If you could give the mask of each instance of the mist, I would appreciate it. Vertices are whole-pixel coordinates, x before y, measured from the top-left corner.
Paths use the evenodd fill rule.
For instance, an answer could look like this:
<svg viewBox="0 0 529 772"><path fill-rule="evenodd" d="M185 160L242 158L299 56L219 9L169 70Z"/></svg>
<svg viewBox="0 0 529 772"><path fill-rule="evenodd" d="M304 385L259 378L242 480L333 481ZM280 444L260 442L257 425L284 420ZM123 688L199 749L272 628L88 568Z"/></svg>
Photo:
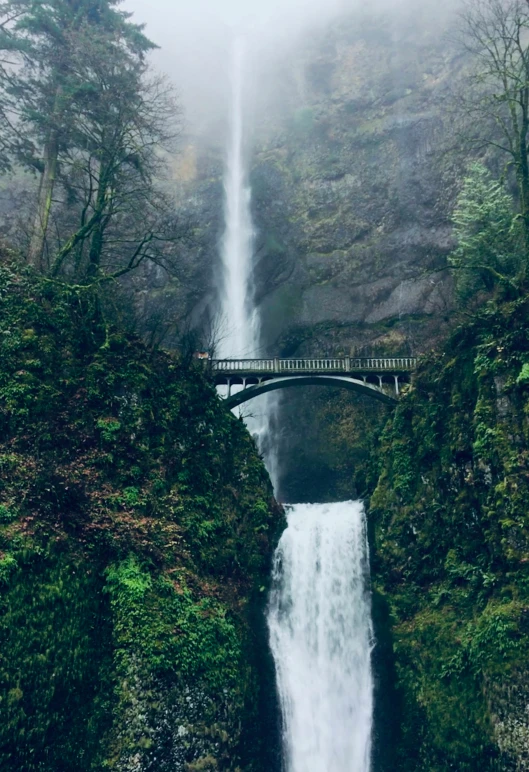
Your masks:
<svg viewBox="0 0 529 772"><path fill-rule="evenodd" d="M242 0L198 0L192 4L175 3L170 0L126 0L124 7L133 13L135 22L146 24L146 33L159 47L152 57L156 68L169 75L180 95L186 117L194 123L203 123L219 112L227 97L229 51L234 37L244 37L254 63L271 60L294 43L308 29L328 24L335 17L363 3L347 0L259 0L249 3Z"/></svg>
<svg viewBox="0 0 529 772"><path fill-rule="evenodd" d="M265 71L277 73L273 66L299 44L303 37L316 31L324 31L327 26L341 16L363 20L367 18L379 19L391 24L397 36L400 26L429 24L441 30L463 0L447 0L441 5L435 0L249 0L196 0L192 4L170 0L125 0L124 8L134 14L134 21L146 25L146 34L160 47L152 56L154 66L169 76L178 91L187 128L200 133L222 116L227 97L229 52L234 37L244 37L253 74L248 77L250 81ZM255 89L273 87L269 79L255 84Z"/></svg>

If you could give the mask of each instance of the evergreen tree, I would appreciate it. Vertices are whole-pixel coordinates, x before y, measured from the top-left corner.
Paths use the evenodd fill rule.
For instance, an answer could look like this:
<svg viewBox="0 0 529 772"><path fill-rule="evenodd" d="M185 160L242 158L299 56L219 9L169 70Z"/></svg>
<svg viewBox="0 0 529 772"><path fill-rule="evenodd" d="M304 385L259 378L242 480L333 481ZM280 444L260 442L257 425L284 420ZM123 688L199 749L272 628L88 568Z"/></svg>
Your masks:
<svg viewBox="0 0 529 772"><path fill-rule="evenodd" d="M101 89L106 79L93 69L94 55L90 56L88 47L101 58L97 69L103 69L109 76L134 70L138 73L144 65L145 54L155 46L144 35L141 26L131 23L129 14L116 9L117 0L51 0L45 3L38 0L8 0L1 5L2 21L0 43L4 56L0 76L0 116L7 131L9 154L26 167L37 171L40 176L39 193L29 253L31 263L42 270L46 237L49 226L56 183L68 170L62 168L64 160L86 150L87 137L82 125L87 113L94 109L94 104L101 104ZM97 213L89 229L96 225L101 215Z"/></svg>
<svg viewBox="0 0 529 772"><path fill-rule="evenodd" d="M488 145L508 156L508 165L514 170L517 187L516 203L520 213L525 259L523 268L526 274L529 260L529 3L524 0L468 0L461 15L462 29L465 49L471 54L475 67L467 79L467 87L464 99L464 110L474 123L471 132L480 145Z"/></svg>
<svg viewBox="0 0 529 772"><path fill-rule="evenodd" d="M460 300L465 301L480 290L491 292L498 283L512 285L522 270L524 261L523 229L520 216L515 214L513 199L482 164L474 163L470 168L457 200L453 216L454 230L457 246L449 258L449 263L456 275L456 286Z"/></svg>

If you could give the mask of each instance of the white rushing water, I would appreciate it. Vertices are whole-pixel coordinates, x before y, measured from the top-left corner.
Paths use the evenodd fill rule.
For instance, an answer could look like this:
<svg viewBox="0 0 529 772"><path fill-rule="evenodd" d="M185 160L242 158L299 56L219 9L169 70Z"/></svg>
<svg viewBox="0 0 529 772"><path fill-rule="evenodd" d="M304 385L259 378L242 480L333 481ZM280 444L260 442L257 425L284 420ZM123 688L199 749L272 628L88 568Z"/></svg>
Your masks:
<svg viewBox="0 0 529 772"><path fill-rule="evenodd" d="M247 177L244 123L244 63L245 59L244 42L238 38L233 44L230 72L231 89L230 126L224 178L225 205L225 228L221 248L224 284L221 299L221 311L222 319L218 353L221 358L242 358L256 356L259 343L259 332L258 315L254 307L254 297L252 277L252 265L254 234L251 211L251 192Z"/></svg>
<svg viewBox="0 0 529 772"><path fill-rule="evenodd" d="M286 772L369 772L373 691L370 660L372 634L369 596L366 590L368 566L364 513L360 503L348 502L339 504L299 505L289 508L288 525L276 551L268 620L284 726L284 752ZM260 356L260 323L252 278L255 235L251 211L251 192L248 178L244 117L245 54L243 41L236 41L233 48L231 68L231 116L225 175L225 229L221 252L224 279L221 297L221 333L217 354L222 358L240 358ZM244 417L249 429L255 436L273 482L277 486L277 459L272 427L277 406L275 393L254 399Z"/></svg>
<svg viewBox="0 0 529 772"><path fill-rule="evenodd" d="M370 772L373 689L371 662L372 631L370 601L366 586L369 568L364 510L359 501L329 504L297 505L289 508L287 529L282 536L275 555L268 618L271 647L275 663L278 690L282 713L285 772Z"/></svg>
<svg viewBox="0 0 529 772"><path fill-rule="evenodd" d="M229 135L224 178L225 208L225 229L221 246L221 255L223 274L223 286L221 295L220 332L217 355L221 358L248 358L260 356L260 317L256 307L253 279L253 258L255 234L251 209L251 188L248 180L244 101L245 47L243 39L236 39L233 44L230 72L231 91ZM277 456L273 442L271 429L277 410L277 395L267 394L255 399L241 410L249 429L255 438L262 454L274 486L277 487Z"/></svg>

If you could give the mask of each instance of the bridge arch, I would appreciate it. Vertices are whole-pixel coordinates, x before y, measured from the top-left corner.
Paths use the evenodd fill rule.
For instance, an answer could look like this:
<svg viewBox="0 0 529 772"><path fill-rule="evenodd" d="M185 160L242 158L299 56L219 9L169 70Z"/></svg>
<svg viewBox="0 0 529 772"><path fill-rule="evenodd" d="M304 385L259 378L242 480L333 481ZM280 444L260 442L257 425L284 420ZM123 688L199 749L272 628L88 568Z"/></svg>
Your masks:
<svg viewBox="0 0 529 772"><path fill-rule="evenodd" d="M248 386L235 394L229 396L225 399L225 403L231 410L260 395L276 390L301 386L334 386L360 393L388 404L393 404L397 403L397 398L387 394L379 387L372 384L349 377L334 375L313 375L302 376L278 377L271 380L264 380L260 383Z"/></svg>

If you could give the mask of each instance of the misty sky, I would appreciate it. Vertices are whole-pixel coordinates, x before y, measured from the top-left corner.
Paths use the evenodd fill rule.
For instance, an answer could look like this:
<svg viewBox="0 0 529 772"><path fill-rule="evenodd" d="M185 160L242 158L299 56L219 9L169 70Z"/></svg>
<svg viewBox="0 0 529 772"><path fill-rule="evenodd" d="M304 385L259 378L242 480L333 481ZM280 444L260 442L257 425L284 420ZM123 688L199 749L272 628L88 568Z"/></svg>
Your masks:
<svg viewBox="0 0 529 772"><path fill-rule="evenodd" d="M393 18L398 20L401 14L413 15L421 10L421 16L439 13L439 0L124 0L124 8L134 13L134 21L147 24L146 33L161 49L152 56L155 66L168 74L178 90L186 118L195 123L207 122L208 115L218 113L227 97L229 51L233 36L242 34L248 39L250 52L261 60L272 60L287 47L293 45L300 35L309 28L323 27L341 12L371 13L391 10ZM461 0L444 0L441 6L446 7Z"/></svg>
<svg viewBox="0 0 529 772"><path fill-rule="evenodd" d="M153 57L155 65L168 74L174 82L181 96L186 113L200 113L205 104L212 108L225 97L230 42L234 35L243 33L251 42L249 48L254 52L259 48L261 56L272 57L276 51L283 48L308 26L323 25L340 10L364 4L364 0L124 0L124 8L134 13L134 21L147 24L147 35L162 48Z"/></svg>
<svg viewBox="0 0 529 772"><path fill-rule="evenodd" d="M196 35L213 30L250 30L260 29L265 34L275 26L277 34L281 32L281 25L288 23L290 28L303 24L308 20L328 18L337 9L369 4L363 0L196 0L189 2L180 0L126 0L125 6L134 12L137 20L147 22L152 35L157 39L160 45L167 46L175 39L180 41L188 35Z"/></svg>

